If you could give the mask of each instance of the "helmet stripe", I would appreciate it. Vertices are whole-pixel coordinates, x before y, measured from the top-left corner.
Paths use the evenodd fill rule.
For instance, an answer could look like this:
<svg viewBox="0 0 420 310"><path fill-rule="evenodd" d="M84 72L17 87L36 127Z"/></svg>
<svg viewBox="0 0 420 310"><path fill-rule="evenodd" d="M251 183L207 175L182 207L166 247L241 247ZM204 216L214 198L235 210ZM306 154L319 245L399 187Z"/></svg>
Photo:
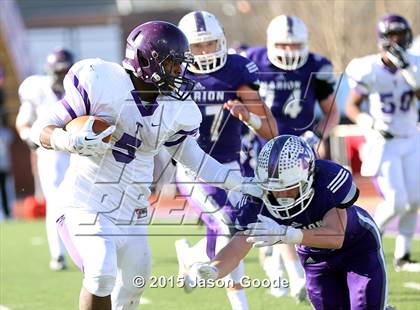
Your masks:
<svg viewBox="0 0 420 310"><path fill-rule="evenodd" d="M198 32L206 31L206 27L203 14L201 11L198 11L194 13L194 15L197 31Z"/></svg>
<svg viewBox="0 0 420 310"><path fill-rule="evenodd" d="M284 140L280 139L276 139L274 142L269 155L268 168L268 178L274 178L278 179L279 177L279 160L283 145L284 145Z"/></svg>
<svg viewBox="0 0 420 310"><path fill-rule="evenodd" d="M288 34L293 35L293 18L292 20L291 16L287 16L287 28Z"/></svg>

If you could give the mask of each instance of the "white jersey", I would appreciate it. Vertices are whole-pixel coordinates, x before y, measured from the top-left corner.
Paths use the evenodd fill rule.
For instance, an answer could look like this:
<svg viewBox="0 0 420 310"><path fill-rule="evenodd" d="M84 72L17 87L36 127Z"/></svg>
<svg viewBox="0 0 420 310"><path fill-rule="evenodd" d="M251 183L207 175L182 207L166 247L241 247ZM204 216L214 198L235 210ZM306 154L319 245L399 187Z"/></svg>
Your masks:
<svg viewBox="0 0 420 310"><path fill-rule="evenodd" d="M32 126L36 119L43 117L57 105L62 96L55 93L52 89L52 80L50 76L34 75L25 79L20 86L18 91L21 103L16 122L17 126L27 125ZM41 147L37 149L37 163L42 189L47 199L56 191L64 176L69 164L69 154L66 152L59 152L45 149Z"/></svg>
<svg viewBox="0 0 420 310"><path fill-rule="evenodd" d="M197 135L201 119L201 114L196 104L192 100L180 101L160 95L154 103L143 103L136 92L128 74L120 65L98 59L87 59L77 63L71 68L64 81L66 95L51 115L42 122L44 126L52 124L62 127L74 118L84 115L95 115L116 126L110 142L113 147L102 157L84 157L76 154L72 155L69 170L61 186L62 201L68 207L73 207L92 212L108 213L110 217L124 221L144 217L150 193L149 188L153 180L154 157L163 145L168 147L180 144L189 135Z"/></svg>
<svg viewBox="0 0 420 310"><path fill-rule="evenodd" d="M417 99L412 89L406 81L399 70L393 72L383 64L380 53L351 60L346 70L350 87L369 99L369 112L375 121L375 129L387 131L397 137L409 137L416 133L417 129L418 116L417 107ZM410 64L416 74L420 74L419 66L420 62L420 57L408 54Z"/></svg>

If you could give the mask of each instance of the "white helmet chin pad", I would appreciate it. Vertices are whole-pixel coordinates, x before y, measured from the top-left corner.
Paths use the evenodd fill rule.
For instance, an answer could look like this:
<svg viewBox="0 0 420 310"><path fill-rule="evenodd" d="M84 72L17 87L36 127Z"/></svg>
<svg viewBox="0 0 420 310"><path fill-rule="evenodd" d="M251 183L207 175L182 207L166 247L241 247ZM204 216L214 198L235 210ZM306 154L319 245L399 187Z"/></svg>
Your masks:
<svg viewBox="0 0 420 310"><path fill-rule="evenodd" d="M309 54L308 43L308 32L306 26L301 19L295 16L280 15L271 21L267 29L267 47L268 57L271 63L277 67L286 70L295 70L303 66L306 62ZM301 44L301 48L296 50L284 49L276 46L276 44Z"/></svg>
<svg viewBox="0 0 420 310"><path fill-rule="evenodd" d="M258 157L258 161L255 173L256 180L264 192L263 200L270 213L277 218L286 219L296 216L306 209L313 197L314 191L312 187L313 181L315 156L309 145L300 137L288 135L282 135L271 140L265 144ZM282 192L292 190L298 188L299 192L296 198L275 198L272 192Z"/></svg>
<svg viewBox="0 0 420 310"><path fill-rule="evenodd" d="M178 27L183 31L187 38L190 45L193 44L213 41L217 41L217 50L213 53L198 55L194 55L194 64L190 64L188 67L188 71L195 73L206 74L214 72L220 69L225 65L227 58L227 47L226 38L222 26L214 15L205 11L196 11L186 14L180 21Z"/></svg>

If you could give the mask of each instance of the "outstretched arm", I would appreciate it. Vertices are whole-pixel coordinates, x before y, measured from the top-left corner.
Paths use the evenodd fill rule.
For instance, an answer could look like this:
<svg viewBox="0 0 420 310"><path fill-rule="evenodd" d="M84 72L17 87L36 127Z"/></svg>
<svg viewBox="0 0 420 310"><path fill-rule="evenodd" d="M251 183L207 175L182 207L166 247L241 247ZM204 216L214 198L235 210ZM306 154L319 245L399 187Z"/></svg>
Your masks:
<svg viewBox="0 0 420 310"><path fill-rule="evenodd" d="M231 240L215 257L210 264L195 264L190 271L190 276L194 278L197 277L206 280L214 280L219 279L224 277L230 273L237 267L240 262L248 253L252 246L246 242L246 236L238 232Z"/></svg>
<svg viewBox="0 0 420 310"><path fill-rule="evenodd" d="M181 144L169 147L167 149L174 159L196 173L197 177L203 181L228 190L240 191L255 196L260 197L263 193L256 183L246 182L239 172L223 165L203 151L199 146L197 142L193 137L187 136Z"/></svg>

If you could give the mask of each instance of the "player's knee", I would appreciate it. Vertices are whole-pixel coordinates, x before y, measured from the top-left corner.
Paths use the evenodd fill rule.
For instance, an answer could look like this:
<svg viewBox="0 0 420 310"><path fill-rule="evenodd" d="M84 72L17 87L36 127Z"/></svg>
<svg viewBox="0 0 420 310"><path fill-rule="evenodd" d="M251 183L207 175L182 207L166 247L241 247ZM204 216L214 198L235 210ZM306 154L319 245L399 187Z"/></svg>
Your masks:
<svg viewBox="0 0 420 310"><path fill-rule="evenodd" d="M115 284L116 278L115 276L109 275L102 275L104 276L90 277L85 277L83 281L83 285L86 289L88 291L92 294L99 297L104 297L110 295L111 295L113 289Z"/></svg>

